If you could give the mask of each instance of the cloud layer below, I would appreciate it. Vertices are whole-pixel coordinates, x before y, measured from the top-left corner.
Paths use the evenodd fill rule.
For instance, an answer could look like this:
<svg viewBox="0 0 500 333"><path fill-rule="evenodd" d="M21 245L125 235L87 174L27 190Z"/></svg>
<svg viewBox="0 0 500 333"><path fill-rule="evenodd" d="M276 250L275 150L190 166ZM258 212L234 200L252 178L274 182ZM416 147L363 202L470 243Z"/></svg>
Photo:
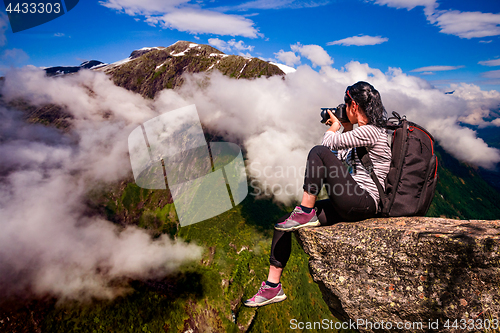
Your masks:
<svg viewBox="0 0 500 333"><path fill-rule="evenodd" d="M25 295L28 290L40 296L48 294L63 299L113 298L124 290L116 282L125 279L142 279L162 277L174 271L187 260L198 259L202 253L199 247L172 240L166 235L154 240L144 230L130 226L122 230L102 217L89 215L85 202L89 190L106 188L106 184L114 184L131 176L127 142L128 133L140 123L156 115L153 105L142 97L115 86L104 74L85 71L69 77L48 79L43 70L26 68L8 72L1 93L5 99L23 98L32 105L57 104L65 107L72 116L72 132L64 134L54 128L26 123L24 115L0 104L2 140L0 144L0 153L3 157L0 166L2 176L0 180L0 214L2 218L2 232L0 238L0 297Z"/></svg>

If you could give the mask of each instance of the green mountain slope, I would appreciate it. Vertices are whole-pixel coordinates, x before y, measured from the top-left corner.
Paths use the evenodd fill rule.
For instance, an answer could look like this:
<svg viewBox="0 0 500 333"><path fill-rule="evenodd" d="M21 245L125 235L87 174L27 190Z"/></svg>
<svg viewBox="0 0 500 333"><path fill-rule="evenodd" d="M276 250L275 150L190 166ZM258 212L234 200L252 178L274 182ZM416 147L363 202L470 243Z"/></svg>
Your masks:
<svg viewBox="0 0 500 333"><path fill-rule="evenodd" d="M201 332L283 332L290 328L290 320L336 322L323 300L318 287L313 281L308 271L308 258L293 237L293 254L282 281L288 297L288 301L259 309L253 309L242 306L241 301L252 296L258 289L262 280L267 277L269 251L274 221L287 211L268 200L257 200L250 195L238 206L212 219L173 231L175 215L164 191L139 189L134 183L122 183L113 188L89 194L89 202L96 212L101 209L110 219L126 224L132 221L149 230L153 236L163 232L172 232L172 235L203 246L205 251L201 261L184 267L180 273L159 281L132 281L130 293L111 301L96 301L91 304L66 304L56 307L53 300L29 305L30 310L44 314L37 327L46 332L184 332L190 330ZM118 217L126 211L130 218Z"/></svg>
<svg viewBox="0 0 500 333"><path fill-rule="evenodd" d="M286 212L287 208L278 206L269 200L257 200L249 195L242 204L225 213L206 221L179 229L168 192L141 189L131 182L124 182L112 189L89 195L90 205L109 219L123 225L135 223L149 230L154 237L166 232L202 246L206 249L201 262L184 268L181 274L158 281L134 281L132 293L112 302L98 302L92 305L51 308L43 321L44 329L53 332L78 331L79 326L82 332L113 330L124 332L133 332L139 329L145 332L179 332L189 330L231 332L243 331L254 332L281 332L290 328L290 320L325 322L335 321L323 300L318 287L312 280L308 271L307 258L293 237L293 254L282 281L289 300L260 309L250 309L242 306L241 301L253 295L267 275L269 249L272 236L272 225L277 218ZM439 162L439 184L428 215L467 219L491 219L500 217L500 209L495 205L500 196L477 173L475 169L458 161L437 146Z"/></svg>

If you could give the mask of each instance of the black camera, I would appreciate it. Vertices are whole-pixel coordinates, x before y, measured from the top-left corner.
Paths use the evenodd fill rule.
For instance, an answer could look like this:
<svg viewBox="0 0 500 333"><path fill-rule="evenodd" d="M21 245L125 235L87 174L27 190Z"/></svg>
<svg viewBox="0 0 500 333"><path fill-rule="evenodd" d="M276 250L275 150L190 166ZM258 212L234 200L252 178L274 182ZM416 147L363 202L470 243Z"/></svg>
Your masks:
<svg viewBox="0 0 500 333"><path fill-rule="evenodd" d="M349 120L346 113L346 104L340 104L335 108L321 108L321 116L322 118L321 123L325 123L330 117L327 111L330 110L340 122L349 122Z"/></svg>

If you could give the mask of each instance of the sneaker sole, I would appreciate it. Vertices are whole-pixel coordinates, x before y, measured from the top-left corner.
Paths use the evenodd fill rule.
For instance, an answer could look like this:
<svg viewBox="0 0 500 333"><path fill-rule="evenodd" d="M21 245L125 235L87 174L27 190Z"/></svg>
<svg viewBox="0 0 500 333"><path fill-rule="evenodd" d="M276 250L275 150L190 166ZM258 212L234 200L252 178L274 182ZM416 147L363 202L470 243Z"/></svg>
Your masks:
<svg viewBox="0 0 500 333"><path fill-rule="evenodd" d="M286 295L280 295L282 296L277 296L273 297L273 298L261 303L252 303L248 304L244 303L245 306L250 307L259 307L267 305L273 303L284 301L287 297Z"/></svg>
<svg viewBox="0 0 500 333"><path fill-rule="evenodd" d="M275 227L276 230L285 231L293 231L306 227L316 227L320 225L320 222L317 220L313 222L309 222L304 224L286 228L282 227Z"/></svg>

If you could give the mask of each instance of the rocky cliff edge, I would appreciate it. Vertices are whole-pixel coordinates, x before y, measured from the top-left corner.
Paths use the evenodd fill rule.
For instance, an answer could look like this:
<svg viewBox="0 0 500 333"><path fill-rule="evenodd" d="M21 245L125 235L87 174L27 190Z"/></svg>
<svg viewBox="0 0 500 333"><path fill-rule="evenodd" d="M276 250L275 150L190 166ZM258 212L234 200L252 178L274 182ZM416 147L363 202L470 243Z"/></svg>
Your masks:
<svg viewBox="0 0 500 333"><path fill-rule="evenodd" d="M360 332L388 332L401 331L412 332L419 331L418 322L422 325L422 331L460 332L464 322L469 326L474 319L475 331L486 331L478 325L499 320L500 308L500 221L465 220L419 217L372 219L354 223L340 223L332 226L316 228L304 228L295 233L306 253L310 256L309 267L314 280L318 284L333 315L342 321L356 321L367 325L357 327ZM402 326L396 328L396 323L406 323Z"/></svg>

